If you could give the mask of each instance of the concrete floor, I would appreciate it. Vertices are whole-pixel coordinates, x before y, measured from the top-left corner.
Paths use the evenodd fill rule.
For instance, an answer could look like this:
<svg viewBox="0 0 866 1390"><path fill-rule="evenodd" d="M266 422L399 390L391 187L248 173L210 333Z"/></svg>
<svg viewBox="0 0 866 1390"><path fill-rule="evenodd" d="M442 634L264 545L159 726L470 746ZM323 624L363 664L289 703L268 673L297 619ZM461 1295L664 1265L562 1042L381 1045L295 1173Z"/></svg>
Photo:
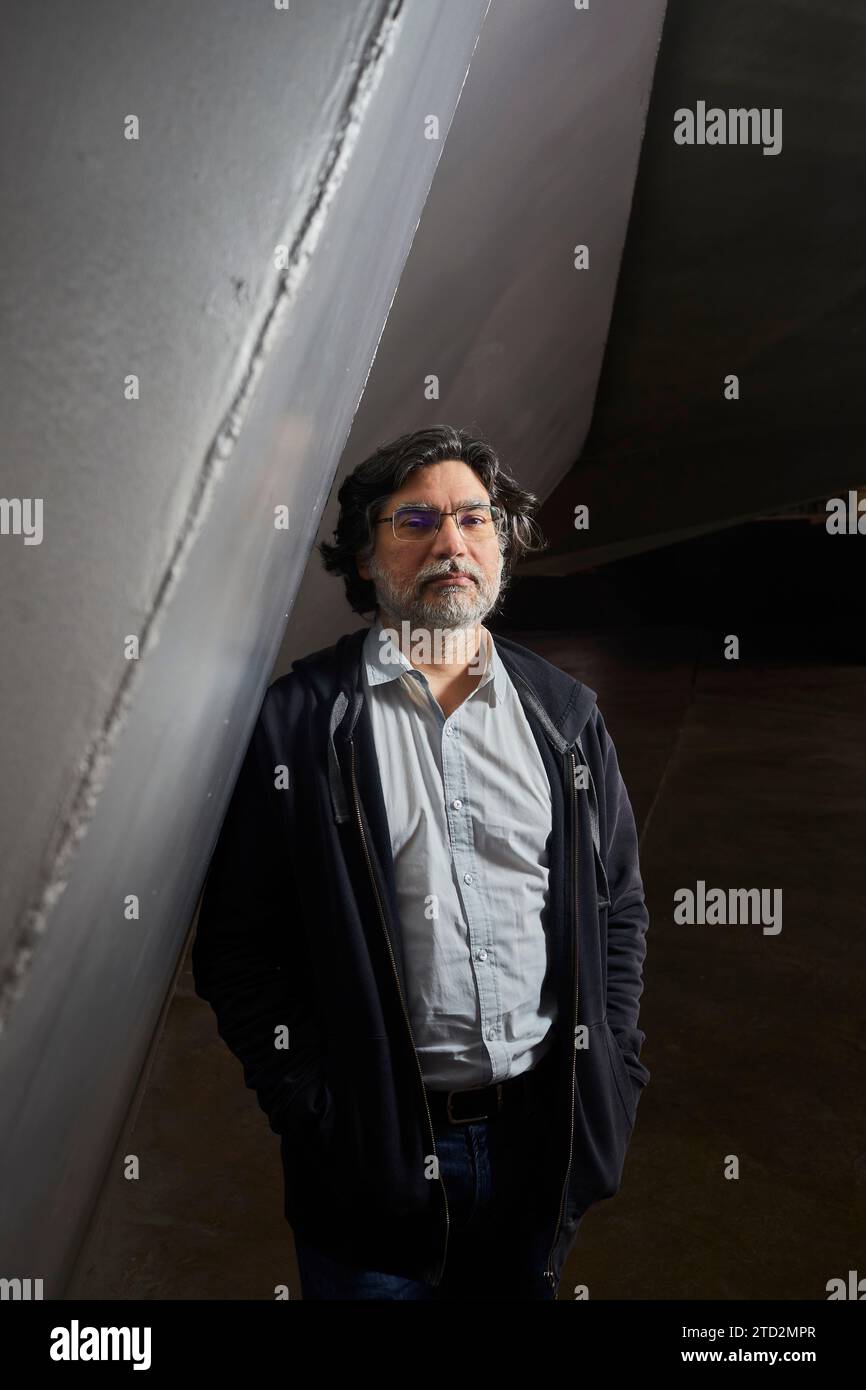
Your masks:
<svg viewBox="0 0 866 1390"><path fill-rule="evenodd" d="M652 629L613 632L507 633L596 689L641 828L641 861L651 919L640 1023L652 1080L642 1098L620 1193L587 1213L563 1275L559 1298L570 1299L579 1283L596 1299L823 1299L827 1280L862 1267L866 1221L863 998L866 885L866 667L721 661L698 629ZM272 1299L278 1284L300 1297L291 1234L283 1218L279 1144L216 1030L211 1010L195 994L186 959L128 1132L119 1145L68 1296L73 1298ZM763 935L760 925L682 926L673 923L673 893L700 880L709 886L783 889L783 928L778 935ZM140 1180L124 1180L122 1159L130 1152L141 1158ZM729 1154L739 1157L739 1179L724 1177Z"/></svg>

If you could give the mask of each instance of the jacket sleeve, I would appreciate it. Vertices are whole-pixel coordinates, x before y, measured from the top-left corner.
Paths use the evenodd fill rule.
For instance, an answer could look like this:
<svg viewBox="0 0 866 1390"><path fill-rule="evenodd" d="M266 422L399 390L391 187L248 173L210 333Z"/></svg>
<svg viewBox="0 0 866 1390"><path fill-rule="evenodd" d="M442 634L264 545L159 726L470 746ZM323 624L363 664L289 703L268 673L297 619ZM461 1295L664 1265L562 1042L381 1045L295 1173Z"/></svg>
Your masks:
<svg viewBox="0 0 866 1390"><path fill-rule="evenodd" d="M607 926L607 986L606 1009L608 1023L622 1051L627 1068L642 1087L649 1081L651 1073L639 1059L645 1035L638 1027L639 1002L643 989L642 975L649 921L639 863L638 840L633 810L619 767L615 747L599 710L598 727L603 756L607 835L607 854L606 871L610 901Z"/></svg>
<svg viewBox="0 0 866 1390"><path fill-rule="evenodd" d="M289 794L275 785L277 764L260 711L208 869L191 956L195 993L214 1007L219 1035L242 1064L245 1084L253 1089L274 1133L284 1134L297 1117L327 1107L323 1077L323 1038L317 1015L308 954L294 890L287 832L288 820L278 799ZM288 1048L275 1046L280 1025L288 1027Z"/></svg>

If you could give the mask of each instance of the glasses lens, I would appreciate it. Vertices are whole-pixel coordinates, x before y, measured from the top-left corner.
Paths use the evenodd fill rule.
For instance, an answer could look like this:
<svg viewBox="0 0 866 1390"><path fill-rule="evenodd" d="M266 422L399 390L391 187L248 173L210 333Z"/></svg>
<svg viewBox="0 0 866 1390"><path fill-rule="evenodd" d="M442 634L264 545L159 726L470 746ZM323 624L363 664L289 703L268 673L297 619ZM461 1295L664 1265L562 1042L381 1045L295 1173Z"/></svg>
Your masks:
<svg viewBox="0 0 866 1390"><path fill-rule="evenodd" d="M460 528L468 533L482 536L493 533L495 526L490 510L482 507L465 509L459 512L457 520Z"/></svg>
<svg viewBox="0 0 866 1390"><path fill-rule="evenodd" d="M393 521L395 535L402 539L415 540L423 539L433 533L437 528L439 520L439 512L432 510L416 510L407 508L396 510Z"/></svg>

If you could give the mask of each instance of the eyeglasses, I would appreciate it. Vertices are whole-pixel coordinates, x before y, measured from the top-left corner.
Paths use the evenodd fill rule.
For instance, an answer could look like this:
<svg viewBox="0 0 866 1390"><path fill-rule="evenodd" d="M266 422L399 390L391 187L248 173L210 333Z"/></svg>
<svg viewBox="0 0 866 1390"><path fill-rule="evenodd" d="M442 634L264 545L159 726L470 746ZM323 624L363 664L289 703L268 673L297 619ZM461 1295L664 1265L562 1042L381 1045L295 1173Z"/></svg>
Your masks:
<svg viewBox="0 0 866 1390"><path fill-rule="evenodd" d="M452 512L441 511L437 508L399 507L391 516L378 518L374 525L390 521L395 539L409 541L424 541L439 531L443 517L453 516L462 534L467 535L474 539L491 539L502 532L503 513L500 508L489 504L457 509Z"/></svg>

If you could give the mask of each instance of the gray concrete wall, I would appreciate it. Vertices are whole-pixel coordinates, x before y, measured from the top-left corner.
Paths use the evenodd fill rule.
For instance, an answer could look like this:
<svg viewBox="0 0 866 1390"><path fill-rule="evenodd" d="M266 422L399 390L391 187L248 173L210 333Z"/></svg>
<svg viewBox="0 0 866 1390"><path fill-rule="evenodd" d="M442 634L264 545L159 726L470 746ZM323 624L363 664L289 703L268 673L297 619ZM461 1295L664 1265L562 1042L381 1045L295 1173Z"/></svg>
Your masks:
<svg viewBox="0 0 866 1390"><path fill-rule="evenodd" d="M42 543L0 535L0 639L4 653L0 747L0 958L0 1134L0 1275L44 1278L47 1298L63 1287L166 996L222 815L465 77L488 0L292 0L288 12L226 0L122 6L104 1L86 10L32 2L6 8L1 136L8 199L2 226L2 497L43 499ZM439 140L425 139L424 120L432 112L442 123ZM124 400L124 379L139 376L140 399ZM140 118L139 140L123 139L128 115ZM140 660L124 658L129 634L140 638ZM279 244L291 248L287 271L274 266ZM279 505L289 507L289 530L274 527ZM138 897L138 917L127 916L128 895Z"/></svg>

